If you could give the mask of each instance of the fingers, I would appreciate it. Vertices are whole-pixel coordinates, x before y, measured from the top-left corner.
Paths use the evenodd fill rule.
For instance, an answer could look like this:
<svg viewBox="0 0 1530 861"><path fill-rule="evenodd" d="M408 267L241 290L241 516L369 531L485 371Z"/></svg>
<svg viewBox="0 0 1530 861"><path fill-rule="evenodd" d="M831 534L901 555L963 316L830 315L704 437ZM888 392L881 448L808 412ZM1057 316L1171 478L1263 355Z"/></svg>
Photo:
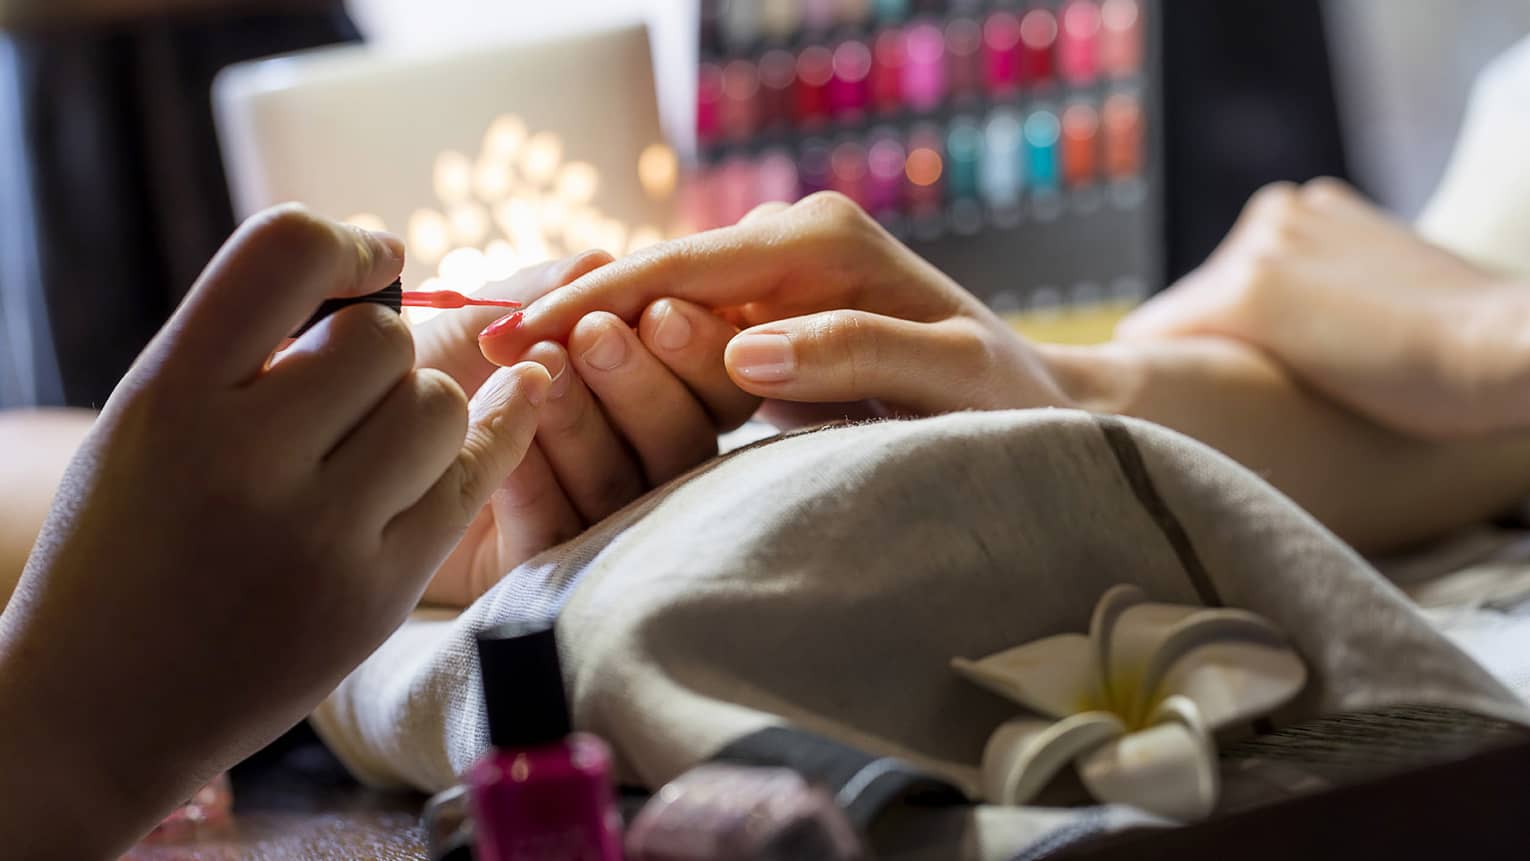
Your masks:
<svg viewBox="0 0 1530 861"><path fill-rule="evenodd" d="M742 388L764 398L804 402L848 402L874 398L913 412L930 413L979 406L974 387L980 387L987 368L987 349L981 335L959 319L929 325L854 310L838 310L766 324L740 333L728 346L725 359L731 378Z"/></svg>
<svg viewBox="0 0 1530 861"><path fill-rule="evenodd" d="M738 331L737 327L696 305L676 299L663 299L646 308L639 323L639 338L646 349L684 383L709 413L716 428L725 431L738 427L757 410L760 399L739 388L728 376L723 357L727 344Z"/></svg>
<svg viewBox="0 0 1530 861"><path fill-rule="evenodd" d="M819 307L856 307L873 287L885 293L899 293L905 281L890 271L880 278L860 276L859 271L884 265L891 259L908 266L920 266L917 256L902 248L866 213L842 195L821 192L779 212L767 212L735 226L707 232L651 247L594 271L528 307L520 326L480 339L484 355L497 364L515 360L535 341L560 339L590 312L607 311L633 324L646 306L663 297L681 298L711 308L735 306L800 291Z"/></svg>
<svg viewBox="0 0 1530 861"><path fill-rule="evenodd" d="M393 519L384 536L404 553L439 552L450 545L522 460L533 441L540 406L545 402L551 381L545 369L535 363L525 363L493 373L469 403L466 435L450 463L418 502Z"/></svg>
<svg viewBox="0 0 1530 861"><path fill-rule="evenodd" d="M500 558L517 564L546 549L579 535L584 530L584 523L559 483L539 443L534 443L526 457L502 486L491 495L490 505L500 538ZM486 591L504 571L498 571L497 575L478 578L474 585L474 598Z"/></svg>
<svg viewBox="0 0 1530 861"><path fill-rule="evenodd" d="M475 518L463 538L437 570L421 599L428 604L465 608L499 582L511 570L538 553L580 534L584 526L561 490L536 442L503 485L492 493L489 504Z"/></svg>
<svg viewBox="0 0 1530 861"><path fill-rule="evenodd" d="M398 238L331 222L294 205L270 209L245 221L212 260L166 329L167 348L194 371L194 376L223 384L238 384L260 375L271 352L327 298L361 295L384 288L399 276L404 262L403 244Z"/></svg>
<svg viewBox="0 0 1530 861"><path fill-rule="evenodd" d="M437 371L425 369L411 372L392 389L372 413L326 459L322 469L322 481L353 490L352 498L357 516L373 520L381 527L428 492L457 457L467 425L467 398L454 381Z"/></svg>
<svg viewBox="0 0 1530 861"><path fill-rule="evenodd" d="M328 453L380 403L410 371L414 362L414 342L404 321L390 310L366 302L334 313L303 334L281 357L255 392L262 402L259 413L274 427L303 427L302 442L316 447L311 455L316 459Z"/></svg>
<svg viewBox="0 0 1530 861"><path fill-rule="evenodd" d="M1343 181L1332 177L1320 177L1304 183L1299 194L1304 205L1315 211L1366 218L1374 217L1379 214L1375 208L1360 195L1354 187Z"/></svg>
<svg viewBox="0 0 1530 861"><path fill-rule="evenodd" d="M615 511L644 492L647 488L641 468L632 452L623 441L586 385L563 347L549 341L534 346L525 357L540 364L556 377L538 422L538 443L556 480L574 508L588 522L594 522Z"/></svg>
<svg viewBox="0 0 1530 861"><path fill-rule="evenodd" d="M418 367L433 367L444 371L469 392L476 390L496 366L485 359L478 346L478 334L488 325L505 314L504 309L472 308L437 315L414 329ZM485 298L506 299L529 303L593 270L611 262L613 258L604 251L594 250L559 260L551 261L519 271L508 280L488 285L476 294Z"/></svg>
<svg viewBox="0 0 1530 861"><path fill-rule="evenodd" d="M598 312L579 320L569 337L569 353L581 378L599 400L606 417L639 458L649 485L657 485L716 454L718 433L710 418L685 385L648 351L627 324L610 313Z"/></svg>
<svg viewBox="0 0 1530 861"><path fill-rule="evenodd" d="M1277 279L1276 270L1294 256L1308 256L1314 240L1323 240L1357 221L1385 224L1385 219L1344 182L1322 177L1299 186L1289 183L1274 183L1253 194L1231 231L1208 260L1184 278L1131 313L1116 327L1117 338L1138 339L1217 335L1245 338L1254 334L1255 328L1274 329L1273 321L1261 320L1261 302Z"/></svg>

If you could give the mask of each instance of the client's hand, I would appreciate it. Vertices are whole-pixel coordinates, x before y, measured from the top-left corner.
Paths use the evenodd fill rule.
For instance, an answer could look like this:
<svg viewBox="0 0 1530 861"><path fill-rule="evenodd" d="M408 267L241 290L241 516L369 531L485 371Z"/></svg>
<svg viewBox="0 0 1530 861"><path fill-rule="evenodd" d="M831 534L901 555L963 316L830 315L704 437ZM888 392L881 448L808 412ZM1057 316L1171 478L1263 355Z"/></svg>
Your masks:
<svg viewBox="0 0 1530 861"><path fill-rule="evenodd" d="M526 452L552 380L532 363L495 372L469 402L461 387L439 371L413 369L413 340L399 316L368 303L346 308L313 327L273 361L273 349L327 297L370 293L392 282L404 263L399 240L335 225L293 207L255 217L236 232L174 315L121 382L75 456L23 577L0 625L0 774L28 776L0 803L0 844L17 857L113 857L203 782L295 724L404 620L445 555Z"/></svg>
<svg viewBox="0 0 1530 861"><path fill-rule="evenodd" d="M726 370L737 387L766 399L812 403L870 402L872 410L927 414L956 410L1068 404L1038 352L972 296L896 240L846 197L824 192L794 205L766 205L736 225L653 247L589 273L531 305L520 327L486 335L480 342L487 357L502 364L517 361L537 341L562 337L589 314L606 310L630 324L649 325L654 301L669 296L710 308L746 328L726 346Z"/></svg>
<svg viewBox="0 0 1530 861"><path fill-rule="evenodd" d="M1225 241L1205 264L1130 316L1117 331L1122 338L1136 339L1202 335L1231 336L1268 351L1312 387L1375 421L1405 433L1431 437L1448 437L1530 426L1530 288L1475 266L1427 242L1366 203L1349 188L1333 180L1317 180L1300 188L1276 184L1256 194Z"/></svg>
<svg viewBox="0 0 1530 861"><path fill-rule="evenodd" d="M552 340L533 344L518 357L544 365L554 380L541 413L535 443L519 467L495 493L438 572L424 598L429 602L454 606L468 605L517 565L541 551L573 537L653 487L716 455L718 432L738 426L756 409L759 400L733 386L722 367L722 351L737 329L690 303L668 300L652 306L636 331L611 314L595 313L576 321L565 346ZM478 334L502 312L478 309L439 315L416 329L418 365L446 370L466 391L472 391L496 369L479 351ZM507 282L486 287L480 295L529 302L611 262L609 254L595 251L522 271Z"/></svg>

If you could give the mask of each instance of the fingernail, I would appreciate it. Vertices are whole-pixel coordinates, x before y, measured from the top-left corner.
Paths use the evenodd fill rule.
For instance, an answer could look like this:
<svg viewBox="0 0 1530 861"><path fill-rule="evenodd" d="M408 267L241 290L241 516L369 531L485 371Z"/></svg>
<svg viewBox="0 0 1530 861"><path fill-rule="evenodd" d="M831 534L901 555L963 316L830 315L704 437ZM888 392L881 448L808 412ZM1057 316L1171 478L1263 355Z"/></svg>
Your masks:
<svg viewBox="0 0 1530 861"><path fill-rule="evenodd" d="M752 334L738 336L731 343L728 350L730 363L738 374L748 380L758 382L784 382L793 379L796 374L796 356L790 337L778 334Z"/></svg>
<svg viewBox="0 0 1530 861"><path fill-rule="evenodd" d="M690 343L692 336L692 324L671 302L664 302L659 306L654 333L654 342L661 348L667 351L678 351L683 349Z"/></svg>
<svg viewBox="0 0 1530 861"><path fill-rule="evenodd" d="M535 360L548 371L552 381L548 394L548 399L558 399L564 396L569 390L573 375L567 373L568 365L566 355L562 349L549 344L550 348L543 348L547 354L546 358L539 358Z"/></svg>
<svg viewBox="0 0 1530 861"><path fill-rule="evenodd" d="M405 254L405 246L402 238L390 232L370 230L368 232L376 245L384 251L393 261L402 261Z"/></svg>
<svg viewBox="0 0 1530 861"><path fill-rule="evenodd" d="M614 370L624 362L627 356L627 342L612 324L603 324L594 344L582 355L583 361L597 369L605 371Z"/></svg>
<svg viewBox="0 0 1530 861"><path fill-rule="evenodd" d="M493 338L518 326L525 313L521 311L517 311L498 319L481 331L478 339Z"/></svg>

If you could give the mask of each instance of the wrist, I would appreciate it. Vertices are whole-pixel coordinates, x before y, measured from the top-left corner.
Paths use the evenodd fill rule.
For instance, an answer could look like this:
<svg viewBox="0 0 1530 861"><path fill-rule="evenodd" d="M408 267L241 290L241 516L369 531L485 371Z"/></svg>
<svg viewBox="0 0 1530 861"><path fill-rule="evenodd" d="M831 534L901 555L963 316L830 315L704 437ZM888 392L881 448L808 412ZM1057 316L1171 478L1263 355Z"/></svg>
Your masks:
<svg viewBox="0 0 1530 861"><path fill-rule="evenodd" d="M0 843L21 857L114 857L153 825L154 812L144 803L155 796L151 788L135 785L122 753L111 745L121 714L86 703L88 674L55 666L50 657L52 651L29 639L27 627L18 623L18 602L13 602L0 619L0 735L0 774L25 776L24 780L10 781L0 793Z"/></svg>
<svg viewBox="0 0 1530 861"><path fill-rule="evenodd" d="M1478 434L1530 429L1530 282L1503 282L1483 288L1465 304L1465 312L1445 324L1449 328L1442 336L1442 366L1452 388L1461 393L1459 408L1469 431Z"/></svg>
<svg viewBox="0 0 1530 861"><path fill-rule="evenodd" d="M1130 414L1142 386L1143 374L1142 365L1136 352L1113 343L1092 346L1076 346L1045 344L1035 344L1036 351L1063 396L1066 406L1094 413L1107 414Z"/></svg>

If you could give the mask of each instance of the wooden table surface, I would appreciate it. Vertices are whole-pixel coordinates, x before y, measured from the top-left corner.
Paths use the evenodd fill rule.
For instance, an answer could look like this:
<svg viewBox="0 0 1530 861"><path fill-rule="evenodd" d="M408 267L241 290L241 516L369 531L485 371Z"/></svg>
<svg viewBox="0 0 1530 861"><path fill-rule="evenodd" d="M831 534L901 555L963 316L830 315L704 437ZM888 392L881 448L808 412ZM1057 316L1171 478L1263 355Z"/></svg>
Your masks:
<svg viewBox="0 0 1530 861"><path fill-rule="evenodd" d="M332 859L339 861L415 861L428 857L418 819L426 797L414 793L389 794L366 789L355 782L309 732L301 729L232 772L235 812L233 821L142 844L126 856L126 861L289 861L296 859Z"/></svg>
<svg viewBox="0 0 1530 861"><path fill-rule="evenodd" d="M1442 763L1253 809L1182 828L1120 834L1068 850L1059 857L1073 861L1109 861L1133 859L1290 859L1348 861L1360 858L1530 858L1530 743L1521 742ZM265 753L234 771L235 821L174 841L142 846L126 857L132 861L290 861L294 859L409 861L427 858L418 816L426 798L420 795L380 793L358 786L310 734L298 743Z"/></svg>

